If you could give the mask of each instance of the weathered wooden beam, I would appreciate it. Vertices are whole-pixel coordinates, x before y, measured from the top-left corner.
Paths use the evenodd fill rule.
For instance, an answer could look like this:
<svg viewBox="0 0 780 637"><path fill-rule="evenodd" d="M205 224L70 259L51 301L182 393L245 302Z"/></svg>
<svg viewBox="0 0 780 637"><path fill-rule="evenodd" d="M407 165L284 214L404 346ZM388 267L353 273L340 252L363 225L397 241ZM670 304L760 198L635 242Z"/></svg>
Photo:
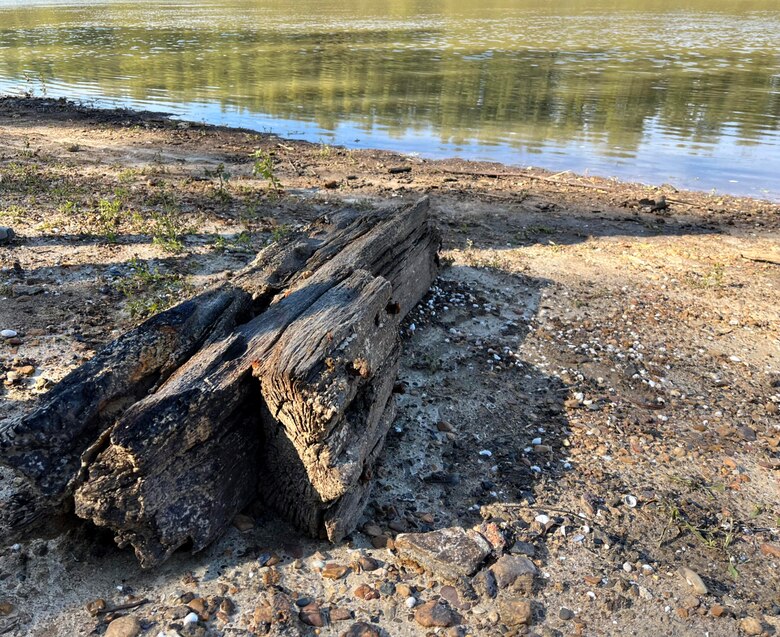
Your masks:
<svg viewBox="0 0 780 637"><path fill-rule="evenodd" d="M25 416L0 423L0 462L15 473L17 489L13 497L0 504L0 542L12 542L40 527L55 523L59 514L72 508L72 494L84 477L84 469L105 444L107 435L117 419L133 404L151 393L196 352L208 343L219 341L236 327L264 310L276 294L307 274L307 263L315 265L327 260L348 242L362 235L381 219L382 215L367 216L355 210L345 210L317 220L308 227L261 251L253 262L233 278L151 318L106 346L89 361L71 372L42 398L36 409Z"/></svg>
<svg viewBox="0 0 780 637"><path fill-rule="evenodd" d="M223 451L225 432L240 432L255 439L242 444L247 450L260 449L254 458L246 453L211 479L254 486L259 482L284 487L271 502L310 533L340 537L355 523L367 491L358 484L369 472L391 420L392 406L389 398L398 365L398 320L418 301L436 274L439 238L429 219L427 199L398 213L356 220L331 242L328 254L320 250L307 263L301 275L260 314L225 337L202 348L151 395L128 408L112 430L108 444L89 466L87 479L75 494L77 514L116 531L118 542L132 544L144 567L157 564L189 540L196 550L211 542L249 499L248 491L228 499L220 488L213 489L221 507L201 502L201 509L211 512L205 524L187 497L187 477L166 467L189 463L196 451L204 460ZM271 446L278 472L264 468ZM295 502L302 493L312 508ZM193 475L204 481L204 473L197 469Z"/></svg>

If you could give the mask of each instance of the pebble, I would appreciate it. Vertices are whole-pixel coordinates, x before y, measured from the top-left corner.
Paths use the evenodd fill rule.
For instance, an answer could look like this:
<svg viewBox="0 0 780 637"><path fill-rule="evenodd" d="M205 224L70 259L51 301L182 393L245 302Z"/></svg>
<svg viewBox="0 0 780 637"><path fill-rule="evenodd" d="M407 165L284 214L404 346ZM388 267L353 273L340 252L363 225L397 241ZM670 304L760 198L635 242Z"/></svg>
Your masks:
<svg viewBox="0 0 780 637"><path fill-rule="evenodd" d="M357 622L351 626L348 630L342 633L341 637L380 637L380 633L373 627L369 624L364 622Z"/></svg>
<svg viewBox="0 0 780 637"><path fill-rule="evenodd" d="M425 628L440 627L446 628L460 623L460 618L457 613L453 610L444 602L438 600L434 600L425 603L416 610L414 617L416 622Z"/></svg>
<svg viewBox="0 0 780 637"><path fill-rule="evenodd" d="M17 336L18 334L17 332L11 329L2 329L4 330L0 331L0 335L4 338L13 338Z"/></svg>
<svg viewBox="0 0 780 637"><path fill-rule="evenodd" d="M183 625L186 626L190 624L196 624L199 620L198 614L194 612L191 612L185 616L182 621Z"/></svg>
<svg viewBox="0 0 780 637"><path fill-rule="evenodd" d="M305 624L315 627L323 627L325 623L324 618L318 605L314 602L301 609L299 616L300 620Z"/></svg>
<svg viewBox="0 0 780 637"><path fill-rule="evenodd" d="M780 546L775 545L766 543L760 545L760 549L762 554L780 559Z"/></svg>
<svg viewBox="0 0 780 637"><path fill-rule="evenodd" d="M370 600L379 599L380 595L379 591L366 584L362 584L354 590L354 594L359 598L366 600Z"/></svg>
<svg viewBox="0 0 780 637"><path fill-rule="evenodd" d="M413 596L409 596L404 601L405 605L409 608L414 608L417 604L417 599Z"/></svg>
<svg viewBox="0 0 780 637"><path fill-rule="evenodd" d="M332 622L339 621L346 621L352 619L352 612L345 608L340 608L331 608L329 614L330 619Z"/></svg>
<svg viewBox="0 0 780 637"><path fill-rule="evenodd" d="M100 598L87 603L86 608L88 612L92 617L97 616L99 612L105 609L107 605L105 599Z"/></svg>
<svg viewBox="0 0 780 637"><path fill-rule="evenodd" d="M446 579L455 580L462 576L470 576L478 570L491 551L491 546L482 536L474 532L468 532L461 527L450 527L426 533L418 533L400 534L396 537L395 546L401 556L410 559L429 571Z"/></svg>
<svg viewBox="0 0 780 637"><path fill-rule="evenodd" d="M379 568L379 562L373 558L365 556L361 556L358 561L360 566L363 571L373 571Z"/></svg>
<svg viewBox="0 0 780 637"><path fill-rule="evenodd" d="M559 611L559 616L561 620L567 621L572 619L575 617L575 613L571 610L563 606Z"/></svg>
<svg viewBox="0 0 780 637"><path fill-rule="evenodd" d="M9 602L0 602L0 616L5 616L11 614L14 609L14 605Z"/></svg>
<svg viewBox="0 0 780 637"><path fill-rule="evenodd" d="M501 620L504 623L511 626L526 625L530 623L532 616L532 610L531 601L524 599L512 599L504 601L499 608Z"/></svg>
<svg viewBox="0 0 780 637"><path fill-rule="evenodd" d="M137 637L141 631L141 626L138 620L134 617L129 615L117 618L110 623L104 637Z"/></svg>
<svg viewBox="0 0 780 637"><path fill-rule="evenodd" d="M538 572L535 566L531 560L523 556L513 555L505 555L500 558L489 568L495 577L499 589L504 589L521 590L527 593L531 592L533 578Z"/></svg>
<svg viewBox="0 0 780 637"><path fill-rule="evenodd" d="M678 572L694 590L698 595L705 595L708 593L708 589L698 574L692 570L686 567L679 567Z"/></svg>
<svg viewBox="0 0 780 637"><path fill-rule="evenodd" d="M335 580L339 579L345 576L349 569L348 567L340 564L334 563L329 563L323 567L321 573L324 578Z"/></svg>
<svg viewBox="0 0 780 637"><path fill-rule="evenodd" d="M746 635L755 636L763 634L763 626L761 621L753 617L745 617L740 622L740 630Z"/></svg>
<svg viewBox="0 0 780 637"><path fill-rule="evenodd" d="M238 514L234 516L232 523L235 528L240 532L245 532L249 531L255 527L255 523L253 519L249 516L242 514Z"/></svg>
<svg viewBox="0 0 780 637"><path fill-rule="evenodd" d="M388 581L382 583L379 590L382 595L387 596L393 596L396 592L396 588L395 583Z"/></svg>
<svg viewBox="0 0 780 637"><path fill-rule="evenodd" d="M12 228L3 226L0 226L0 244L10 243L14 238L15 234Z"/></svg>

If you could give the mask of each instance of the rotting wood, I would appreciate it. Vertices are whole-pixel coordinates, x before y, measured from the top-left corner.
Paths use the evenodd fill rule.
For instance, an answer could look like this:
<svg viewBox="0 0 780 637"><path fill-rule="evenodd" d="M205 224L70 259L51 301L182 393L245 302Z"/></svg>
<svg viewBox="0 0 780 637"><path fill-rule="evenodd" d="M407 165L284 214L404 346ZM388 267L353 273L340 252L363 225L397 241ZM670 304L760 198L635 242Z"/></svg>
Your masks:
<svg viewBox="0 0 780 637"><path fill-rule="evenodd" d="M276 469L293 473L301 484L275 496L270 503L309 533L325 535L325 508L331 512L328 523L333 539L357 522L351 505L352 519L332 519L339 500L370 469L368 460L390 423L384 414L397 367L382 367L396 349L399 321L426 292L436 273L439 238L430 221L427 199L385 218L365 233L355 230L366 221L358 220L333 241L329 254L316 254L306 265L307 274L275 298L264 312L237 328L232 334L200 350L153 394L131 406L118 421L105 448L90 465L88 478L76 493L76 514L115 531L119 544L132 544L144 567L158 564L187 541L198 551L213 540L248 501L259 480L274 480L253 457L254 449L281 439L268 434L281 426L295 451L284 456L284 465ZM222 453L224 435L248 436L254 426L259 441L249 440L229 464L219 464L219 485L199 471L197 484L187 475L201 463ZM364 406L372 425L363 431L354 426L362 416L346 417L356 395L379 371L387 377L377 380L373 404ZM349 469L337 463L346 459L337 434L330 442L332 452L321 440L339 425L342 435L353 434L357 439L341 441L355 455ZM298 514L297 494L314 493L306 502L319 503L315 522ZM208 506L209 516L195 515ZM204 493L209 485L216 493ZM198 492L195 501L189 488Z"/></svg>
<svg viewBox="0 0 780 637"><path fill-rule="evenodd" d="M307 525L294 509L297 500L276 498L272 503L309 532L336 538L348 532L367 498L370 472L394 413L390 393L398 364L397 323L425 293L436 273L439 239L429 220L427 199L401 211L338 212L260 253L255 261L229 281L153 318L118 339L59 383L30 415L0 426L1 463L12 468L25 485L13 499L0 505L0 539L8 541L25 534L73 507L75 493L76 513L115 531L119 545L132 544L145 566L157 564L186 541L197 551L217 537L235 513L254 497L258 481L269 474L257 461L276 419L268 416L260 361L283 346L289 326L324 331L328 321L312 318L312 308L340 307L357 328L384 314L376 327L384 337L358 339L375 368L364 374L354 365L361 353L352 345L349 374L340 369L340 383L357 370L360 388L350 390L338 405L344 412L318 456L312 449L294 445L300 465L310 469L297 489L323 489ZM278 422L275 430L294 436L289 423ZM350 452L347 432L362 435ZM359 308L366 301L373 310L385 305L371 317ZM294 398L302 380L290 374ZM351 315L347 309L346 290L352 290ZM267 377L283 377L265 365ZM314 374L315 361L301 368ZM355 468L345 470L351 452ZM334 467L327 466L328 453L333 454Z"/></svg>

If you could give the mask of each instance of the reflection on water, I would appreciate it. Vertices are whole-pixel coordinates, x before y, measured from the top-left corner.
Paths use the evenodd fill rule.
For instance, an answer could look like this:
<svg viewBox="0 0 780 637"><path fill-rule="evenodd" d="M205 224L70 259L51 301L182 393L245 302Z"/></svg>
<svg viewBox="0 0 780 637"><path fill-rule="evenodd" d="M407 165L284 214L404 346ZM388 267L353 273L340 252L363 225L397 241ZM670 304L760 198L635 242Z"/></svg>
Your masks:
<svg viewBox="0 0 780 637"><path fill-rule="evenodd" d="M0 0L0 90L25 89L56 95L101 98L172 111L189 118L246 126L355 146L377 146L430 155L454 155L594 173L722 191L780 196L780 52L780 9L776 0L555 0L542 7L534 0L396 0L380 3L370 0L207 0L138 3Z"/></svg>

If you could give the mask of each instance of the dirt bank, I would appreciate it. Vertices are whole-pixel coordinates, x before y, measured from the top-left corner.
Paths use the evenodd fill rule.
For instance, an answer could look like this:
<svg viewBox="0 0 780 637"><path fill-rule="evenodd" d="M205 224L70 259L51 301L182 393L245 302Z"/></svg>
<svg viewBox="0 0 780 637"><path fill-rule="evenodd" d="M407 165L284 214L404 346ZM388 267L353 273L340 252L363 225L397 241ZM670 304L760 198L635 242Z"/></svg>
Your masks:
<svg viewBox="0 0 780 637"><path fill-rule="evenodd" d="M777 634L780 627L780 207L771 203L455 160L427 161L376 151L353 151L243 131L174 122L156 114L88 110L62 101L0 99L0 225L12 228L16 237L0 246L0 329L18 332L0 342L3 420L30 409L35 398L102 345L150 313L245 264L260 247L346 201L369 207L428 193L444 235L444 267L437 285L405 324L399 412L361 529L338 547L303 538L256 505L219 542L195 557L182 552L156 572L141 572L132 556L89 527L75 523L59 537L0 548L0 635L103 635L107 614L90 615L86 603L103 598L109 606L148 601L125 612L137 618L145 635L243 635L256 626L267 601L315 602L326 625L309 627L297 618L269 623L272 635L341 635L358 619L387 636L439 634L694 635ZM492 594L483 574L452 583L416 568L390 547L397 532L480 526L503 537L509 554L530 556L538 570L530 590ZM440 596L459 611L461 628L423 628L414 610ZM184 617L211 595L213 608L184 628ZM338 580L323 578L322 567L330 562L353 568ZM531 601L531 618L519 622L517 598ZM0 483L5 498L13 488L6 476Z"/></svg>

